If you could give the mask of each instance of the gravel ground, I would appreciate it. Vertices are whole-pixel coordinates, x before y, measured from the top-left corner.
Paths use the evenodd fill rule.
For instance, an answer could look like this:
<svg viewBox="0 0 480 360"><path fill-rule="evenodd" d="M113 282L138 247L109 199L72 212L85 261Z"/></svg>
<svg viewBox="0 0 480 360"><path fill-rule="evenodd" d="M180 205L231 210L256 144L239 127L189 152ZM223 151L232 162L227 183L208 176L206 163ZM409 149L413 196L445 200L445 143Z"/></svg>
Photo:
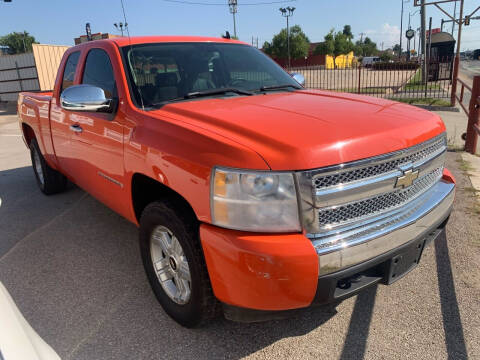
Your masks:
<svg viewBox="0 0 480 360"><path fill-rule="evenodd" d="M448 166L457 178L458 190L454 209L446 234L425 250L422 260L417 269L395 284L371 289L336 306L308 309L293 319L255 324L239 324L219 319L204 328L192 330L182 328L167 317L157 303L147 283L141 263L137 243L137 228L74 186L62 195L45 197L37 190L31 168L25 166L29 158L20 137L9 136L8 145L2 136L11 122L0 119L0 155L10 151L18 155L12 161L0 156L0 279L8 289L26 318L44 339L65 359L211 359L218 358L285 359L289 358L310 359L467 359L480 359L480 217L475 209L470 180L461 172L460 154L448 153Z"/></svg>

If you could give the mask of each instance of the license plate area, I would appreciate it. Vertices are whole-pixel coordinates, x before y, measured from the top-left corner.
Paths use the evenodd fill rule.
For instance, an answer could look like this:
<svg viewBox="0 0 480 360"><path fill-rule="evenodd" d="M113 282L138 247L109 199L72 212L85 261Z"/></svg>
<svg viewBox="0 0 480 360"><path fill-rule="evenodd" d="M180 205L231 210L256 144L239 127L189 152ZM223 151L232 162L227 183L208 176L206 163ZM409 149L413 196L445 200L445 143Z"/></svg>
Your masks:
<svg viewBox="0 0 480 360"><path fill-rule="evenodd" d="M386 271L384 280L386 284L391 284L400 279L412 270L417 266L419 262L424 249L426 240L425 239L421 239L412 244L403 251L395 256L388 260L386 264Z"/></svg>

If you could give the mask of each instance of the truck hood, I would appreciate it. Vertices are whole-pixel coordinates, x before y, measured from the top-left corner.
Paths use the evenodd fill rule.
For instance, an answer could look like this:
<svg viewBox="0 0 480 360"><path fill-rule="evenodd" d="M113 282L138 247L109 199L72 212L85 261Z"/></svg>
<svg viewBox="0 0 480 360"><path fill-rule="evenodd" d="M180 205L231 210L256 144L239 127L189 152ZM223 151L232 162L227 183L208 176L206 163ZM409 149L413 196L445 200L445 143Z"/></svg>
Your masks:
<svg viewBox="0 0 480 360"><path fill-rule="evenodd" d="M235 141L257 152L266 162L272 170L299 170L316 168L343 163L391 152L415 145L439 134L446 129L439 115L411 106L386 100L350 94L303 90L292 92L283 92L252 96L195 100L170 104L151 112L155 117L166 117L194 125Z"/></svg>

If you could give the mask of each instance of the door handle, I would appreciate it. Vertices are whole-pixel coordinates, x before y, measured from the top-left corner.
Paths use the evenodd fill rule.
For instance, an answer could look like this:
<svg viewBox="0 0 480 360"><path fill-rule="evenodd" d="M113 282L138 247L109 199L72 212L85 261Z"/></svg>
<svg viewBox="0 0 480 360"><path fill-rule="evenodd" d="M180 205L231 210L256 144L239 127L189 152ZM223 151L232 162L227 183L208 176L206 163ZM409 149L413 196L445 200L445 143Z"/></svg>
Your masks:
<svg viewBox="0 0 480 360"><path fill-rule="evenodd" d="M75 125L70 125L70 129L75 132L77 133L81 133L83 130L81 126L77 124L73 124Z"/></svg>

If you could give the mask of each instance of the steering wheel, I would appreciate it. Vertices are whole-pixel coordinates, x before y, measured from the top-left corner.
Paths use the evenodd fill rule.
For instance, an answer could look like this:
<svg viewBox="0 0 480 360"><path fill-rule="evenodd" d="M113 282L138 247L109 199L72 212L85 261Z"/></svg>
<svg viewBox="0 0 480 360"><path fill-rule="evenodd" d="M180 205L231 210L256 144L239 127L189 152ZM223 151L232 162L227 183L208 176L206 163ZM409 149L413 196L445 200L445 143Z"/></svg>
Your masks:
<svg viewBox="0 0 480 360"><path fill-rule="evenodd" d="M234 87L240 86L240 87L245 84L249 82L249 81L243 78L234 78L236 79L232 79L229 84L230 85Z"/></svg>

